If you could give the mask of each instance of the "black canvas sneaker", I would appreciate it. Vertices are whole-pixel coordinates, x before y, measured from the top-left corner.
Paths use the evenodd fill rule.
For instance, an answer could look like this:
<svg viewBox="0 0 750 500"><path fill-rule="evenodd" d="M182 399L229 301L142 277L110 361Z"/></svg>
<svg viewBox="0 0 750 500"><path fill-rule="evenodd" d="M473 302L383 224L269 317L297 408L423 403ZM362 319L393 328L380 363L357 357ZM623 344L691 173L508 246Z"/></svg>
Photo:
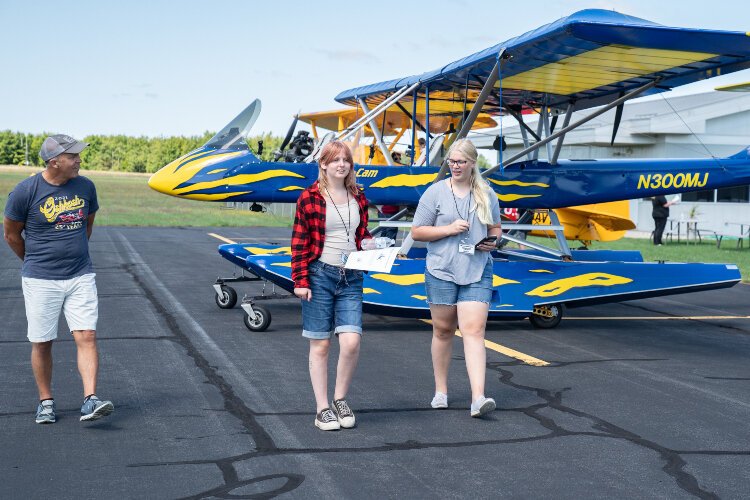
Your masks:
<svg viewBox="0 0 750 500"><path fill-rule="evenodd" d="M316 416L315 422L315 426L320 429L326 431L335 430L339 430L341 427L337 418L333 411L329 408L326 408L320 411Z"/></svg>
<svg viewBox="0 0 750 500"><path fill-rule="evenodd" d="M333 400L331 407L336 416L338 422L342 428L351 428L355 426L355 418L353 413L345 399Z"/></svg>

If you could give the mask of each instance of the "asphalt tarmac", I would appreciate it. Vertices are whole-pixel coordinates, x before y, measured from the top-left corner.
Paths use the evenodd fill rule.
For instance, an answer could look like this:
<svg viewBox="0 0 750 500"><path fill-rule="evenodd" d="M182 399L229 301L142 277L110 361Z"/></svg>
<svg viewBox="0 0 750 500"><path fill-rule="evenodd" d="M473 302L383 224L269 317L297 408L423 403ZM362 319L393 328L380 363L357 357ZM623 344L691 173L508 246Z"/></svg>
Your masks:
<svg viewBox="0 0 750 500"><path fill-rule="evenodd" d="M359 423L355 429L324 433L313 426L315 407L307 369L308 342L301 337L300 304L295 300L268 301L274 320L266 332L251 332L243 325L241 309L221 310L214 303L213 281L232 275L233 268L215 252L219 241L210 232L235 241L289 242L290 229L95 227L91 245L100 298L99 340L100 358L99 395L116 403L113 415L91 423L78 422L82 390L76 366L74 344L62 317L54 350L54 391L58 407L58 423L42 426L34 423L37 394L30 367L18 260L6 245L0 245L0 458L0 498L350 498L414 497L467 498L747 498L750 484L750 286L568 310L559 328L535 331L527 321L492 322L486 339L547 362L547 366L534 366L488 349L487 395L496 398L499 410L482 419L469 418L470 393L460 338L456 338L450 377L449 410L432 410L431 326L421 321L366 315L360 363L348 398ZM259 293L259 283L236 287L241 292ZM331 351L331 390L337 347Z"/></svg>

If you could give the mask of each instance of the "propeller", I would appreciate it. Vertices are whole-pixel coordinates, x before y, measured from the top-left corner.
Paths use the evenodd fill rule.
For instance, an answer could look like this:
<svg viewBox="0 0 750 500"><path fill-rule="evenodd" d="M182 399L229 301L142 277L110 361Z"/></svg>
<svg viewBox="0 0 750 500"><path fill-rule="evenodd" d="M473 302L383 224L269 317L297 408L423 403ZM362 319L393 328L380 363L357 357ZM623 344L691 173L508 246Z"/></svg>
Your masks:
<svg viewBox="0 0 750 500"><path fill-rule="evenodd" d="M623 112L624 106L624 102L617 106L615 116L613 127L613 131L610 146L613 146L616 135L618 131ZM620 97L623 97L624 93L620 91Z"/></svg>
<svg viewBox="0 0 750 500"><path fill-rule="evenodd" d="M278 151L283 151L291 140L297 124L299 117L299 111L294 117L294 119Z"/></svg>

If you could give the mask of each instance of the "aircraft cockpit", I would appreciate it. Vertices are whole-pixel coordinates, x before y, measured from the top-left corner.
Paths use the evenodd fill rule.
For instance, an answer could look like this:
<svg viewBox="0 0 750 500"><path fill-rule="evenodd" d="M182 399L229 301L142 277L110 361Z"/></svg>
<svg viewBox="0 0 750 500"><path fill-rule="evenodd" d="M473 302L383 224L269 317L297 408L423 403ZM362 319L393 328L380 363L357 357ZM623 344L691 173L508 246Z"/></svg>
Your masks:
<svg viewBox="0 0 750 500"><path fill-rule="evenodd" d="M209 148L231 150L237 151L250 150L245 140L249 132L259 116L261 109L261 105L260 101L256 99L229 123L210 139L204 146Z"/></svg>

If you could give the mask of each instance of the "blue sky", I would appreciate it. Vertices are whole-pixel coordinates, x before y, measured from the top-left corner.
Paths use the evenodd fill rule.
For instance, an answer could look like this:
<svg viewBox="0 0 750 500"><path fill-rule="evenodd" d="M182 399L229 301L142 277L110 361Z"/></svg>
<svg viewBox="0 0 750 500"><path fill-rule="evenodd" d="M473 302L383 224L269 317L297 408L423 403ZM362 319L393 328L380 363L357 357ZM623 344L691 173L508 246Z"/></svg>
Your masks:
<svg viewBox="0 0 750 500"><path fill-rule="evenodd" d="M263 110L253 132L269 131L283 136L296 112L339 108L333 97L344 89L427 71L585 8L607 8L667 25L750 32L750 10L744 0L679 0L567 1L539 0L515 1L427 1L417 2L382 0L378 2L193 0L59 1L0 0L4 76L1 80L0 129L34 133L63 132L82 137L88 134L116 134L156 136L193 135L222 127L256 97L263 101ZM710 89L715 85L750 80L749 71L716 79L693 90Z"/></svg>

